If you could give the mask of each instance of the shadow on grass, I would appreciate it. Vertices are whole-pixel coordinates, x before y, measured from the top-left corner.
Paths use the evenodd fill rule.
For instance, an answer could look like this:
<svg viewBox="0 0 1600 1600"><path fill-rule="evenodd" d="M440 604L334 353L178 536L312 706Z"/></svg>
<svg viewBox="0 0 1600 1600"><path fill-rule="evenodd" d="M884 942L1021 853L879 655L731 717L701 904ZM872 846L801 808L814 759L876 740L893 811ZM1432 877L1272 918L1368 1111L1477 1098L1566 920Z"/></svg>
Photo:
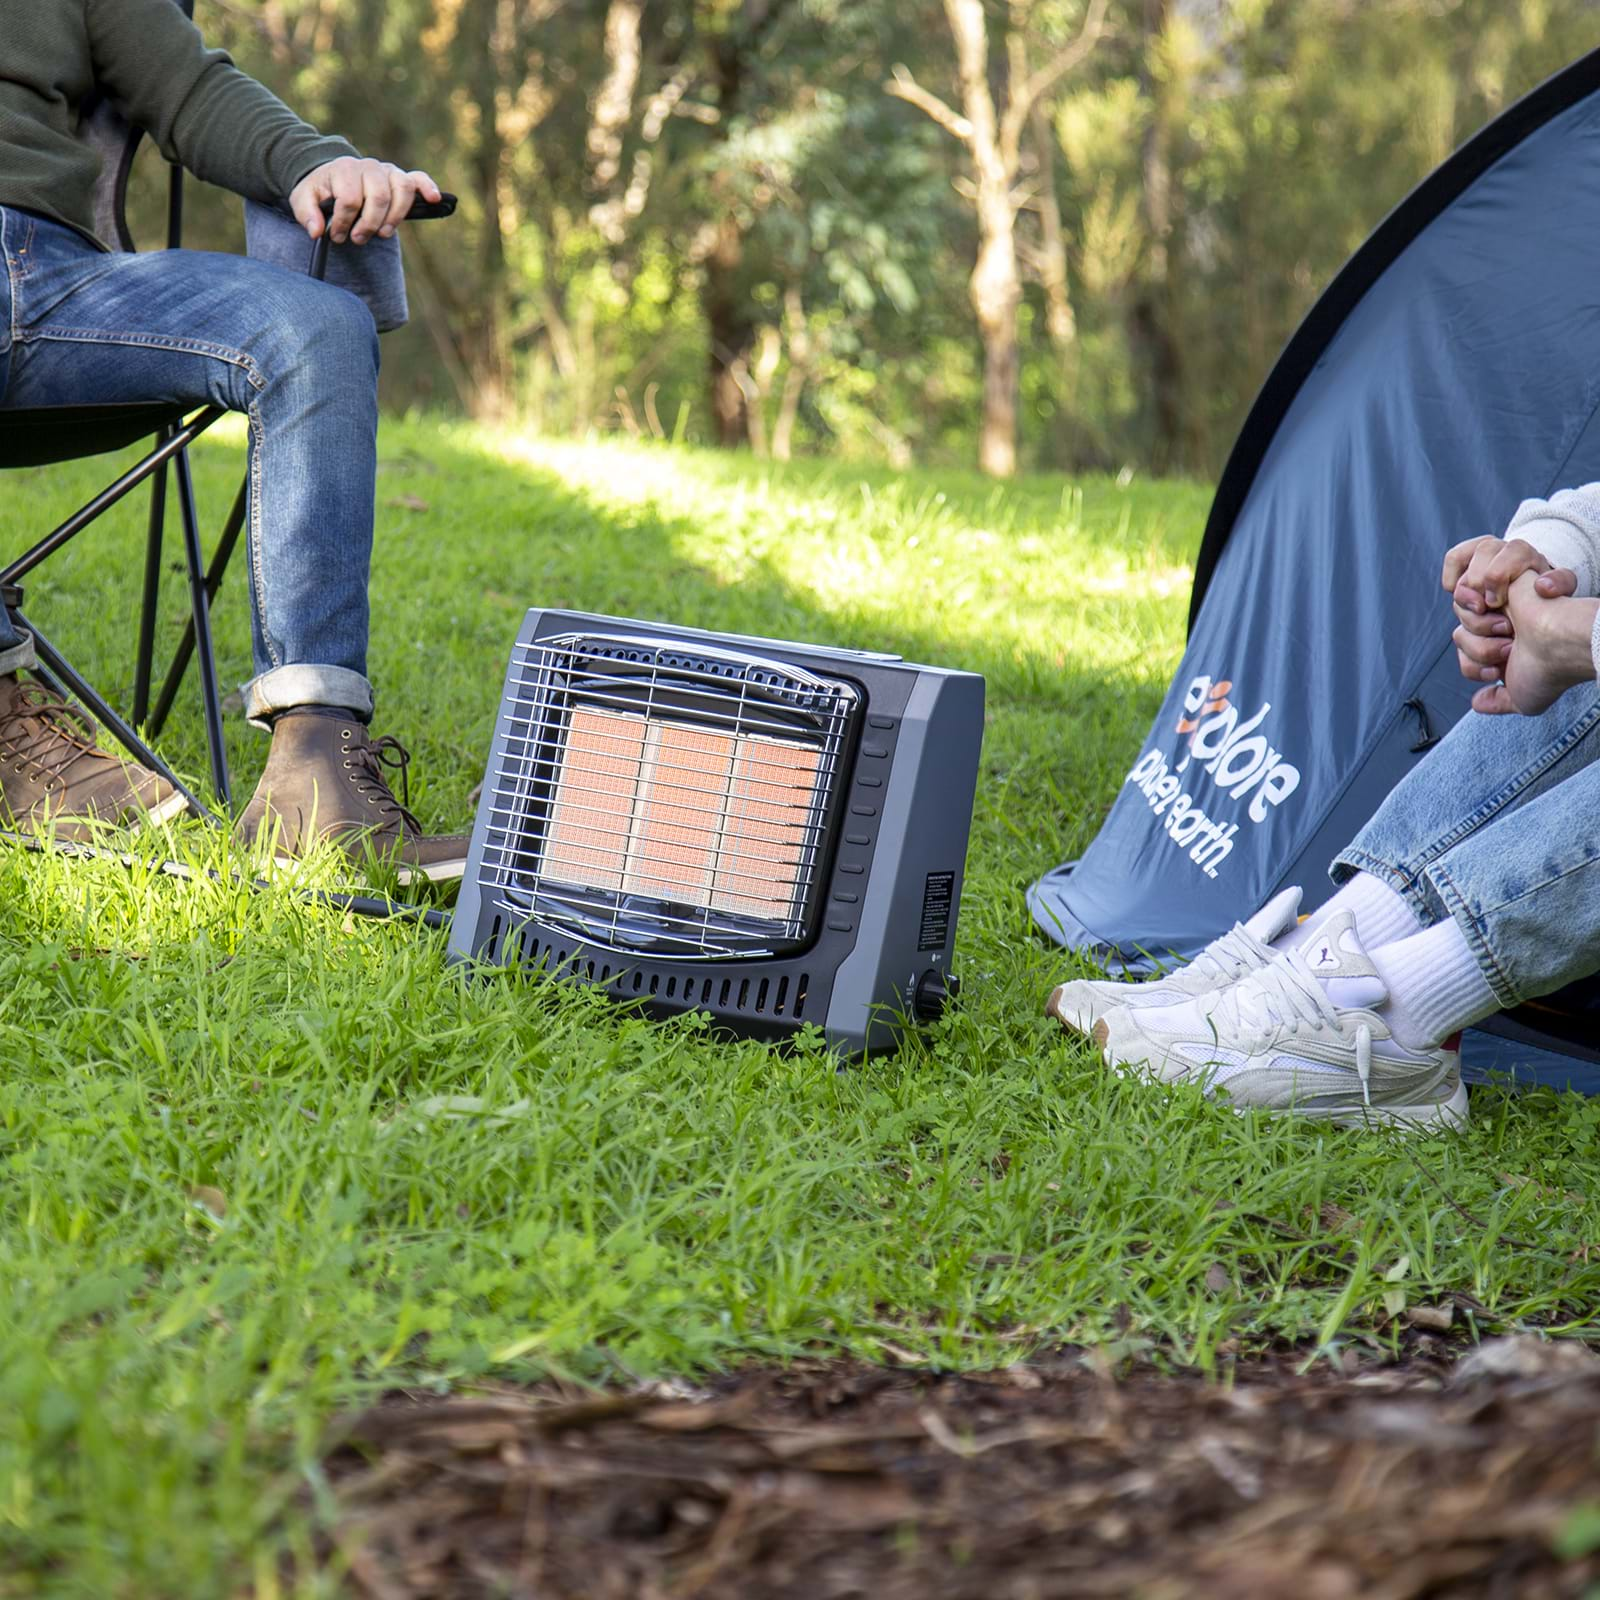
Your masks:
<svg viewBox="0 0 1600 1600"><path fill-rule="evenodd" d="M415 750L415 797L428 826L459 826L471 818L467 795L482 772L509 650L525 608L560 607L799 641L896 652L912 660L982 672L990 682L991 722L1010 708L1058 725L1064 758L1098 774L1108 740L1119 758L1139 735L1155 698L1129 669L1052 646L1060 600L1022 591L1005 540L979 532L1005 503L991 484L875 474L843 481L862 495L861 512L841 518L840 538L869 551L882 570L862 574L858 591L826 602L793 578L795 541L832 560L832 547L813 527L784 532L783 522L816 484L837 516L841 482L837 470L793 466L772 474L755 462L690 460L680 492L706 501L704 515L677 509L678 491L624 503L602 482L589 491L563 472L477 448L457 429L387 424L378 485L379 525L373 576L370 670L379 694L378 729L397 733ZM30 604L89 674L127 705L143 544L143 502L137 498L47 564L30 585ZM1015 615L1037 615L1038 646L976 633L958 605L931 588L943 559L893 530L904 505L885 511L872 498L908 485L925 490L923 509L937 500L951 554L967 584L1017 586ZM103 461L24 475L8 529L47 525L60 506L109 475ZM247 581L242 555L230 570L214 611L219 665L225 686L250 676ZM236 484L239 445L220 440L195 452L202 516L214 527ZM197 686L192 671L163 742L168 758L194 774L205 768ZM228 718L230 756L240 797L248 793L265 759L265 741L235 713ZM171 654L183 622L186 600L170 534L160 630L162 657ZM749 505L730 517L729 500L770 489L780 502L771 527L752 537ZM613 466L624 473L642 457L619 450Z"/></svg>

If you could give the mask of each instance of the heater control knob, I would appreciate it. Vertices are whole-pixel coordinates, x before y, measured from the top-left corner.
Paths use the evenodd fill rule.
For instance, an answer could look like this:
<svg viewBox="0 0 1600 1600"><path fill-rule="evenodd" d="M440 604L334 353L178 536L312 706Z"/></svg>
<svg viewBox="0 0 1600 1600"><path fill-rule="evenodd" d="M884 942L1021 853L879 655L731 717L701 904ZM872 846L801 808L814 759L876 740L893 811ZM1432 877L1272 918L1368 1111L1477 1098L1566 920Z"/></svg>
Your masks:
<svg viewBox="0 0 1600 1600"><path fill-rule="evenodd" d="M949 977L935 969L929 969L919 980L914 991L913 1008L916 1016L920 1021L930 1022L938 1020L943 1014L949 1002L956 998L960 989L960 979Z"/></svg>

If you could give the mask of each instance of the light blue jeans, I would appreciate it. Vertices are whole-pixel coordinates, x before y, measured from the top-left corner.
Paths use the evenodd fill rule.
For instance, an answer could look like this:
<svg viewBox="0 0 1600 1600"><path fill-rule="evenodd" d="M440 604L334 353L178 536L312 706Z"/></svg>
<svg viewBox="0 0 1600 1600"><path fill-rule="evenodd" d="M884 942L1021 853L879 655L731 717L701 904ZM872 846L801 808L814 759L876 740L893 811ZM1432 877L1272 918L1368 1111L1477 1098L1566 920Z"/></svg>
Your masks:
<svg viewBox="0 0 1600 1600"><path fill-rule="evenodd" d="M377 414L377 334L367 307L350 292L246 257L190 251L108 255L72 230L24 211L0 209L0 409L136 402L217 405L249 417L248 560L255 678L245 687L246 712L257 722L297 704L340 705L370 718L374 695L367 676L368 584L373 528ZM0 606L0 673L31 665L31 645Z"/></svg>
<svg viewBox="0 0 1600 1600"><path fill-rule="evenodd" d="M1373 874L1401 894L1425 925L1451 915L1462 930L1502 1008L1509 1008L1600 970L1600 684L1585 684L1569 691L1541 716L1481 716L1470 710L1396 788L1330 869L1336 883L1359 870Z"/></svg>

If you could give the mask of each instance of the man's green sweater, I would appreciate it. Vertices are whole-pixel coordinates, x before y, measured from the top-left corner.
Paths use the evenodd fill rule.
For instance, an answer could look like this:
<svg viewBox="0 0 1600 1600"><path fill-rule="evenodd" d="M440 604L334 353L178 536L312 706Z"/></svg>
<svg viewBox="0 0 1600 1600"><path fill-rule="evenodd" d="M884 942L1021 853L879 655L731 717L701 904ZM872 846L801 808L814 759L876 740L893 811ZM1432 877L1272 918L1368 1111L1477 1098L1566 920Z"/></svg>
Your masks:
<svg viewBox="0 0 1600 1600"><path fill-rule="evenodd" d="M147 130L165 155L203 179L265 203L282 202L304 175L329 160L355 153L347 142L318 134L259 84L236 69L225 52L206 48L196 27L172 0L0 0L0 205L25 209L59 220L93 239L93 193L99 174L99 156L77 135L81 115L98 93L110 99L130 122Z"/></svg>

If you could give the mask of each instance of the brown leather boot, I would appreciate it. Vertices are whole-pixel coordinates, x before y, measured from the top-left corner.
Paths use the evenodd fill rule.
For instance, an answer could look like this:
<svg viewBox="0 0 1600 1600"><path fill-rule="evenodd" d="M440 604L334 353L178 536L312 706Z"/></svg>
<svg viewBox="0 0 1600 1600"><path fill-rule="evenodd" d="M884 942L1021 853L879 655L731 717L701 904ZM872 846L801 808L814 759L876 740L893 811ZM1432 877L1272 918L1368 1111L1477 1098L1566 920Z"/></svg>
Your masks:
<svg viewBox="0 0 1600 1600"><path fill-rule="evenodd" d="M333 840L355 860L393 864L402 885L421 877L437 882L458 880L464 873L470 835L426 836L407 807L391 793L384 768L398 769L407 801L405 774L411 756L397 740L388 735L374 741L360 721L305 708L281 713L274 722L268 762L253 797L236 824L236 832L247 845L270 839L280 865L303 854L320 839Z"/></svg>
<svg viewBox="0 0 1600 1600"><path fill-rule="evenodd" d="M85 712L36 680L9 673L0 677L0 821L11 827L36 828L52 820L58 837L80 841L93 837L95 825L140 824L167 819L186 808L184 796L159 775L121 755L98 747L96 724Z"/></svg>

